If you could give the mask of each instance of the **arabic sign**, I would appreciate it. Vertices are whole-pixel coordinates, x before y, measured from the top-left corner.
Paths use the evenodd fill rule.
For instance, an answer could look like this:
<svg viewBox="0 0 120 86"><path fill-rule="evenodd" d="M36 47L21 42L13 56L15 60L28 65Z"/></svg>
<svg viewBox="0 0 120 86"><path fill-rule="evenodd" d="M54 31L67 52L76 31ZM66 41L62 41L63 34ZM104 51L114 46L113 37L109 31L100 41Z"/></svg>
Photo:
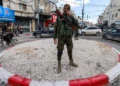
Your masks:
<svg viewBox="0 0 120 86"><path fill-rule="evenodd" d="M8 22L6 21L10 22L14 22L15 20L15 18L14 11L9 9L10 8L3 8L1 5L0 7L0 21L4 21Z"/></svg>

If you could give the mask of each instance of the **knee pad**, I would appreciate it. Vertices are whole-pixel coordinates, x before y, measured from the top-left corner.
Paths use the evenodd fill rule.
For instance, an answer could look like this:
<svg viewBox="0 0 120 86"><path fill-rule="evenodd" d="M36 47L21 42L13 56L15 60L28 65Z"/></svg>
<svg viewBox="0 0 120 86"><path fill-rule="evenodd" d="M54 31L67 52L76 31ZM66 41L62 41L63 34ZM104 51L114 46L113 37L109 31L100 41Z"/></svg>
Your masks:
<svg viewBox="0 0 120 86"><path fill-rule="evenodd" d="M63 52L64 51L58 50L57 56L60 57L62 56Z"/></svg>

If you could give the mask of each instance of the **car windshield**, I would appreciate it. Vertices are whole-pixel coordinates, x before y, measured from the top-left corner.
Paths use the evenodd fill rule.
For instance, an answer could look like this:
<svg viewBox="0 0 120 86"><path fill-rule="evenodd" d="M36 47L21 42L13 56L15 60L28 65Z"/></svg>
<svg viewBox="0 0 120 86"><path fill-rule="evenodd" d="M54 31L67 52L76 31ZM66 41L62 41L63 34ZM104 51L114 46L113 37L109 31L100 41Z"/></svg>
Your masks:
<svg viewBox="0 0 120 86"><path fill-rule="evenodd" d="M49 27L49 30L54 30L54 27Z"/></svg>
<svg viewBox="0 0 120 86"><path fill-rule="evenodd" d="M85 27L87 28L83 28L86 30L88 30L88 27Z"/></svg>
<svg viewBox="0 0 120 86"><path fill-rule="evenodd" d="M115 29L113 30L108 31L111 33L116 33L117 30Z"/></svg>
<svg viewBox="0 0 120 86"><path fill-rule="evenodd" d="M120 33L120 30L118 29L114 29L109 31L111 33Z"/></svg>

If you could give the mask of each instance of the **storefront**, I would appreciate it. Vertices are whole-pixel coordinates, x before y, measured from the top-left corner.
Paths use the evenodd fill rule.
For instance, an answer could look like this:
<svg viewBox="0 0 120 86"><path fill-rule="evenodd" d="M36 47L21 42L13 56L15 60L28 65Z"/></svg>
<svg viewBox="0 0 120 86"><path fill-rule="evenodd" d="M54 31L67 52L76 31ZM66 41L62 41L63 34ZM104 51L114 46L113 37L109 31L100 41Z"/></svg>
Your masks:
<svg viewBox="0 0 120 86"><path fill-rule="evenodd" d="M50 24L54 24L56 22L57 16L56 14L52 14L52 16L50 20L46 20L45 23L45 27L49 27Z"/></svg>
<svg viewBox="0 0 120 86"><path fill-rule="evenodd" d="M39 23L41 28L46 28L46 22L47 20L51 20L52 19L52 15L50 14L40 13L39 18ZM36 20L36 27L38 24L38 22L37 24L38 20Z"/></svg>
<svg viewBox="0 0 120 86"><path fill-rule="evenodd" d="M15 16L16 20L15 24L14 22L15 27L21 26L20 27L22 28L23 32L31 32L31 23L32 19L30 18L25 17Z"/></svg>

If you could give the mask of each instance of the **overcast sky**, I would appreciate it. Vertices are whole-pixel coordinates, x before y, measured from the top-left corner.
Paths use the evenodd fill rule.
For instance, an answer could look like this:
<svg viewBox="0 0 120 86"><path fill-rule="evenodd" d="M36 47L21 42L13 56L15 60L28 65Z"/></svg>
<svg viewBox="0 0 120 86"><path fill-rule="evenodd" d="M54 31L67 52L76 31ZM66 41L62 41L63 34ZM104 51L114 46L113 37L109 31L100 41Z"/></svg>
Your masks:
<svg viewBox="0 0 120 86"><path fill-rule="evenodd" d="M106 7L102 5L106 5L107 6L110 2L110 0L84 0L86 5L85 6L85 19L90 21L91 22L96 23L99 15L103 12ZM83 5L82 6L83 0L58 0L59 2L58 6L59 4L61 6L65 4L65 3L69 3L72 7L72 8L75 12L77 15L82 16L81 12ZM94 5L91 5L92 3ZM103 6L98 6L101 5ZM88 19L87 17L88 14ZM89 3L90 5L88 5Z"/></svg>

